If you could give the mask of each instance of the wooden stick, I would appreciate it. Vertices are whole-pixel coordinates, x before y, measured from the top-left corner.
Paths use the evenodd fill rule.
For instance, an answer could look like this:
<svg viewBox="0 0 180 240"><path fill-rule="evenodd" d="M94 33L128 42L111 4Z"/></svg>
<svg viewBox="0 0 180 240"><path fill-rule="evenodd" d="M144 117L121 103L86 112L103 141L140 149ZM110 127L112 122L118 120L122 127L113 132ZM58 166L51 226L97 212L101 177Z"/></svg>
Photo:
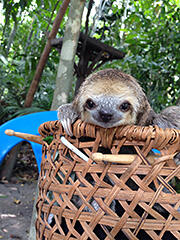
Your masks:
<svg viewBox="0 0 180 240"><path fill-rule="evenodd" d="M95 161L102 161L111 162L125 164L129 164L133 162L137 155L135 154L120 154L116 155L110 154L94 153L92 155L92 159Z"/></svg>
<svg viewBox="0 0 180 240"><path fill-rule="evenodd" d="M9 136L14 136L19 137L23 139L31 141L36 143L43 144L43 138L40 136L29 134L19 132L15 132L14 130L7 129L6 131L5 129L5 134L7 134ZM63 144L70 149L85 161L88 161L88 157L75 147L75 146L65 139L65 137L61 136L60 139Z"/></svg>
<svg viewBox="0 0 180 240"><path fill-rule="evenodd" d="M64 0L61 5L57 15L55 19L53 24L52 29L48 37L48 40L45 46L41 56L38 64L37 65L36 71L33 79L30 86L27 94L26 97L24 105L26 107L30 107L32 104L33 98L40 81L41 76L47 61L51 50L51 39L54 39L59 29L60 24L63 18L68 6L70 2L70 0Z"/></svg>
<svg viewBox="0 0 180 240"><path fill-rule="evenodd" d="M96 152L98 153L92 153L92 160L97 161L102 161L118 163L123 164L128 164L132 163L137 156L137 154L120 154L116 155L110 154L104 154ZM146 157L150 164L152 165L156 163L158 163L162 161L166 161L174 158L174 157L177 153L165 156L159 156L151 153Z"/></svg>
<svg viewBox="0 0 180 240"><path fill-rule="evenodd" d="M43 138L40 136L30 134L18 132L16 132L13 130L7 129L6 131L5 129L5 134L9 136L14 136L27 140L40 144L43 144Z"/></svg>
<svg viewBox="0 0 180 240"><path fill-rule="evenodd" d="M72 144L63 136L61 136L60 139L62 143L77 155L85 161L87 162L89 158L77 148Z"/></svg>

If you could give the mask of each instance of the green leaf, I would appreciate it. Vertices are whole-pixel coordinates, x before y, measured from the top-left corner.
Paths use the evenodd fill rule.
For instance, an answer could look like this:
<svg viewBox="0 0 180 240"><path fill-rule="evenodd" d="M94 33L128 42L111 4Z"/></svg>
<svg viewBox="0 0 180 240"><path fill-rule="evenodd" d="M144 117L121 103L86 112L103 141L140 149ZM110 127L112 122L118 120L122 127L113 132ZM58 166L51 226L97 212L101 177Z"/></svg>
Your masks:
<svg viewBox="0 0 180 240"><path fill-rule="evenodd" d="M7 198L9 197L6 195L0 194L0 198L2 199Z"/></svg>
<svg viewBox="0 0 180 240"><path fill-rule="evenodd" d="M48 143L49 146L53 140L53 136L48 136L42 140Z"/></svg>

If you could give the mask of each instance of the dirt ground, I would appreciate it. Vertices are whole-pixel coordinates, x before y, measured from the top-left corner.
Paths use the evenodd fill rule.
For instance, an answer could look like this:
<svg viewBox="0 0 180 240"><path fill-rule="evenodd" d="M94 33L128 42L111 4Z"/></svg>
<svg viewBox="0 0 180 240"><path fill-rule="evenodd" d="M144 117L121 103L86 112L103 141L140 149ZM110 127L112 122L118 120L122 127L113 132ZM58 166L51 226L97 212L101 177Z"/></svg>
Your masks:
<svg viewBox="0 0 180 240"><path fill-rule="evenodd" d="M18 156L15 168L14 168L11 179L9 181L5 180L0 180L0 239L7 240L27 240L29 235L30 226L33 206L35 195L38 174L36 162L32 151L26 143L22 148Z"/></svg>

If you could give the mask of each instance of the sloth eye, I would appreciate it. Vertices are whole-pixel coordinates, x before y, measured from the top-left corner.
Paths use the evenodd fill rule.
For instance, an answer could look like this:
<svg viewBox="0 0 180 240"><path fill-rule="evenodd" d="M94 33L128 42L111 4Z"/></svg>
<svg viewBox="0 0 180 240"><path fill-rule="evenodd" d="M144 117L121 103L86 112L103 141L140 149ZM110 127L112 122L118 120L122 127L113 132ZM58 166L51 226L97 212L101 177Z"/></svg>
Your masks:
<svg viewBox="0 0 180 240"><path fill-rule="evenodd" d="M91 99L87 99L86 104L85 102L85 107L91 110L92 109L96 107L96 105Z"/></svg>
<svg viewBox="0 0 180 240"><path fill-rule="evenodd" d="M126 101L122 103L119 108L122 112L127 112L130 108L131 104L127 101Z"/></svg>

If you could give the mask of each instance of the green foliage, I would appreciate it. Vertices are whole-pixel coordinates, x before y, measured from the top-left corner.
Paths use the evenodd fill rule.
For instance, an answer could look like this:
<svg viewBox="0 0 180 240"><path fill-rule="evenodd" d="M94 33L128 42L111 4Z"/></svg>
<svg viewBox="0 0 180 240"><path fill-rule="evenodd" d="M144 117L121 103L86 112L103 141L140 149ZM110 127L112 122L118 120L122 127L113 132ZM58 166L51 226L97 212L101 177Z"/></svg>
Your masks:
<svg viewBox="0 0 180 240"><path fill-rule="evenodd" d="M103 2L99 20L93 23L93 16L89 23L89 31L91 35L116 48L126 52L126 57L122 60L106 64L102 68L111 67L117 67L134 76L139 82L148 96L152 106L156 111L160 111L164 106L175 104L180 95L180 80L179 76L180 70L179 52L180 26L180 17L179 0L173 0L156 1L148 0L130 1L122 0L111 0ZM59 55L56 50L52 51L49 58L43 73L40 85L34 99L33 106L27 110L23 107L26 95L35 72L38 61L45 45L48 33L52 28L52 24L62 1L44 0L43 1L37 0L32 1L22 0L4 0L0 5L2 9L0 29L0 109L0 124L16 116L31 112L50 109L54 91L57 65L59 61ZM62 37L67 17L65 17L59 30L59 36ZM59 6L55 9L56 4Z"/></svg>
<svg viewBox="0 0 180 240"><path fill-rule="evenodd" d="M169 1L165 1L162 5L153 6L151 1L142 2L141 5L136 2L135 8L136 14L134 13L128 24L128 29L133 23L133 17L134 15L139 17L137 26L130 32L134 34L134 38L126 37L125 42L129 44L129 48L133 55L134 61L128 65L129 71L139 79L142 84L152 103L156 109L161 108L166 105L175 104L179 94L180 94L179 88L180 84L180 80L178 76L180 72L178 68L179 60L179 38L178 29L180 28L179 17L179 8L174 5ZM125 66L127 66L125 61ZM138 9L139 11L137 16Z"/></svg>
<svg viewBox="0 0 180 240"><path fill-rule="evenodd" d="M53 140L53 136L48 136L42 140L48 143L49 146Z"/></svg>
<svg viewBox="0 0 180 240"><path fill-rule="evenodd" d="M120 1L122 4L121 8L117 5L115 1L111 1L111 10L108 8L105 9L106 13L104 18L101 19L106 27L106 33L109 37L109 40L104 34L104 40L108 43L126 52L126 56L123 61L117 61L102 67L117 67L134 76L139 82L148 96L150 103L157 112L168 105L176 104L176 102L180 94L180 80L179 76L180 70L179 55L180 57L179 46L180 35L179 31L180 27L180 10L177 1L166 1L157 2L150 0L142 0L140 1L130 1L129 6L125 6L127 1ZM127 13L126 20L122 20L126 9ZM101 35L104 27L98 29L100 35ZM124 25L122 29L122 21ZM108 22L110 27L108 29ZM120 33L122 37L120 39Z"/></svg>
<svg viewBox="0 0 180 240"><path fill-rule="evenodd" d="M23 0L9 1L3 1L3 6L2 17L4 17L4 21L0 27L0 39L1 43L0 50L0 86L1 84L0 93L0 124L12 118L22 114L25 114L37 111L49 110L51 106L56 76L56 71L59 60L59 55L56 51L52 50L45 68L43 74L40 85L34 99L33 106L27 110L23 108L26 95L35 72L38 61L45 45L48 32L52 29L52 23L59 9L61 1L39 1L37 0L32 2ZM59 32L62 35L65 22L63 22ZM59 2L57 9L55 7L57 2Z"/></svg>

